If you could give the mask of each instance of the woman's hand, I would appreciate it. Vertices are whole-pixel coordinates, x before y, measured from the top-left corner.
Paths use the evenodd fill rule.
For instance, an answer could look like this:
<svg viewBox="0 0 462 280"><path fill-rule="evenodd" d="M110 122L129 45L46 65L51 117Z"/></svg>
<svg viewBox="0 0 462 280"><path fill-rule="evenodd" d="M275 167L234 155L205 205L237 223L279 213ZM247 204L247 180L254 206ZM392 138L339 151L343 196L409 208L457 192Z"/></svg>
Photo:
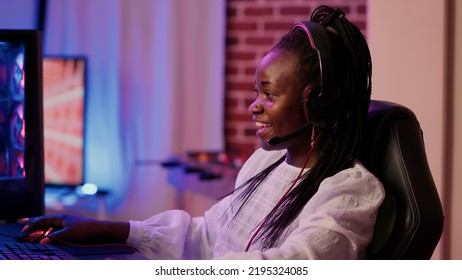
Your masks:
<svg viewBox="0 0 462 280"><path fill-rule="evenodd" d="M38 217L21 219L20 222L26 224L22 231L23 232L36 229L53 228L53 231L39 242L43 244L60 241L74 243L84 244L97 243L101 244L106 243L125 243L129 230L129 226L128 222L118 222L102 221L79 216L68 215L62 214L64 215L42 216Z"/></svg>

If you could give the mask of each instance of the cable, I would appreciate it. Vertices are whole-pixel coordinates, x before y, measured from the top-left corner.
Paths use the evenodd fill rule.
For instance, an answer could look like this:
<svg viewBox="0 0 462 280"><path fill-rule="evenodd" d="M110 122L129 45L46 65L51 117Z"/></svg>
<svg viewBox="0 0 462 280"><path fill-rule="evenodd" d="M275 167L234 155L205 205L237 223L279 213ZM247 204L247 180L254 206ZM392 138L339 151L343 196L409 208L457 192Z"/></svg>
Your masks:
<svg viewBox="0 0 462 280"><path fill-rule="evenodd" d="M273 210L279 207L283 200L295 186L297 182L301 177L311 156L317 145L317 143L322 133L321 131L317 136L313 143L313 145L311 146L306 159L299 173L296 178L288 189L275 205L273 209ZM248 242L245 248L245 252L248 252L249 248L253 244L254 240L268 220L268 216L266 216L260 223L258 227Z"/></svg>

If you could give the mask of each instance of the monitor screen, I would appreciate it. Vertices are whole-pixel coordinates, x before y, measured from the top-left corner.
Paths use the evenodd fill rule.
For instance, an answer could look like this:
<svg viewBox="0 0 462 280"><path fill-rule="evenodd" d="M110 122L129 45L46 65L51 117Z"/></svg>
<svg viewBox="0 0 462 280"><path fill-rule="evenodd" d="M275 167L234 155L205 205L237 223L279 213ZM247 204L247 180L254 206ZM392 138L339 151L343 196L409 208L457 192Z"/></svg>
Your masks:
<svg viewBox="0 0 462 280"><path fill-rule="evenodd" d="M46 186L65 186L74 187L83 184L84 180L84 138L86 75L86 61L85 57L79 56L72 57L52 56L44 56L43 61L43 78L44 142L45 182Z"/></svg>
<svg viewBox="0 0 462 280"><path fill-rule="evenodd" d="M32 30L0 30L0 220L13 220L23 217L40 215L44 213L44 178L43 155L42 84L42 66L41 35L40 31Z"/></svg>

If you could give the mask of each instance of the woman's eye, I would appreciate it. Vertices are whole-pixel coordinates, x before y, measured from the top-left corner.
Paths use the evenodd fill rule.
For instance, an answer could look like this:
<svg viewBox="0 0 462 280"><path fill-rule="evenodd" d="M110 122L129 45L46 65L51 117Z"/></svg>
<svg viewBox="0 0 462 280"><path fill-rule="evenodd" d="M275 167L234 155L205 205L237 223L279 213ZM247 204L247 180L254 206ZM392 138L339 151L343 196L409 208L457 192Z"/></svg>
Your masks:
<svg viewBox="0 0 462 280"><path fill-rule="evenodd" d="M259 90L255 89L254 91L256 95L257 99L261 94L263 95L265 99L270 100L272 100L278 96L278 95L269 91L260 92Z"/></svg>
<svg viewBox="0 0 462 280"><path fill-rule="evenodd" d="M269 98L273 98L277 97L277 95L271 92L267 91L265 91L265 95Z"/></svg>

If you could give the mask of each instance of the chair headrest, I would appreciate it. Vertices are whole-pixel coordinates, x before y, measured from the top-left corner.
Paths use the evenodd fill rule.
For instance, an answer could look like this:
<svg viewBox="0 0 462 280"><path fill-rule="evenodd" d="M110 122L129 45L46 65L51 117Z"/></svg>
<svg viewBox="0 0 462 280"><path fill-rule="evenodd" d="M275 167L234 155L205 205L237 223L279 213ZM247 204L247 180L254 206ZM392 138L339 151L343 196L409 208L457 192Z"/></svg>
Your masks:
<svg viewBox="0 0 462 280"><path fill-rule="evenodd" d="M382 157L381 153L383 153L385 145L390 138L390 125L399 121L406 121L413 122L420 127L420 126L414 113L408 108L402 105L396 103L385 101L375 100L371 100L369 108L366 127L367 131L366 142L364 143L360 157L360 159L374 174L377 168L375 167L377 163L376 159Z"/></svg>

